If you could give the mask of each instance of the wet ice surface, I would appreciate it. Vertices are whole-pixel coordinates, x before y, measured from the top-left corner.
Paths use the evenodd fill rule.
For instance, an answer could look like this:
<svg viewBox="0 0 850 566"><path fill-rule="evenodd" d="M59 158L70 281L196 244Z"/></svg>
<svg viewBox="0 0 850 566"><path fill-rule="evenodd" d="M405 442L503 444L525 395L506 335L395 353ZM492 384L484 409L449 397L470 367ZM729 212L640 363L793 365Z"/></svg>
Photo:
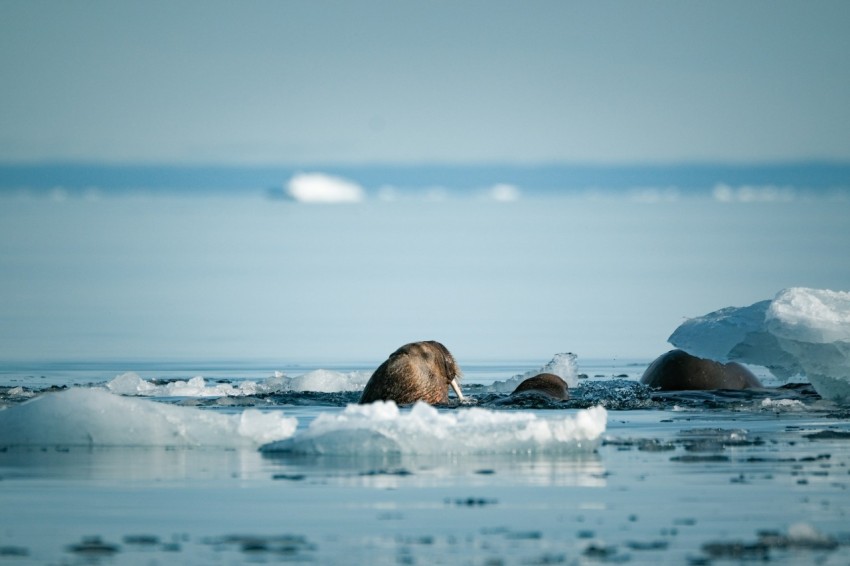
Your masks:
<svg viewBox="0 0 850 566"><path fill-rule="evenodd" d="M636 383L645 366L622 364L596 368L583 367L571 401L555 403L531 396L516 400L492 391L473 371L464 387L480 408L499 413L573 417L580 409L602 403L608 410L607 429L596 452L517 454L447 454L367 453L344 456L261 452L253 448L81 447L0 447L0 560L16 563L227 564L282 561L359 564L721 563L756 560L780 564L845 564L850 541L850 422L847 410L821 399L808 384L755 392L652 392ZM224 417L242 413L248 405L298 419L298 428L305 431L319 416L340 416L357 393L284 393L250 396L132 399L137 402L175 405ZM15 392L5 389L4 397L26 397L27 387ZM438 409L442 416L465 410L451 406ZM225 380L236 387L245 380Z"/></svg>

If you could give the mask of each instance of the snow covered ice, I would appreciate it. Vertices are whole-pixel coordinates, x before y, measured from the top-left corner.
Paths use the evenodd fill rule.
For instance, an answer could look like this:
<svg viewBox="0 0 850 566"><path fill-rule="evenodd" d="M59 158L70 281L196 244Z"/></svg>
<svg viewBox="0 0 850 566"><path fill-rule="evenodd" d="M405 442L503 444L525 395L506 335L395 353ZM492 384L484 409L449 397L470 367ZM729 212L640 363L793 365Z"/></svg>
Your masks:
<svg viewBox="0 0 850 566"><path fill-rule="evenodd" d="M687 321L677 328L669 339L670 343L694 355L721 361L733 361L765 366L777 377L785 379L797 374L804 374L822 397L841 403L850 402L850 292L802 288L789 288L779 292L773 300L762 301L746 307L729 307Z"/></svg>
<svg viewBox="0 0 850 566"><path fill-rule="evenodd" d="M173 406L157 402L122 397L100 389L76 388L65 391L46 394L17 406L0 411L0 446L148 446L233 448L254 447L291 436L297 427L297 419L283 416L280 411L266 412L250 409L235 415L226 415L194 408Z"/></svg>
<svg viewBox="0 0 850 566"><path fill-rule="evenodd" d="M540 417L531 413L499 412L477 408L467 408L444 412L419 401L408 411L401 411L393 401L379 401L368 405L349 405L341 414L322 414L311 423L308 429L291 438L267 445L262 450L311 454L355 455L397 453L416 455L431 454L487 454L554 453L593 450L606 428L607 412L602 406L578 411L574 416Z"/></svg>
<svg viewBox="0 0 850 566"><path fill-rule="evenodd" d="M540 417L531 413L499 412L478 408L466 408L445 412L420 402L408 410L400 410L394 402L379 402L368 405L349 405L340 413L322 413L306 429L296 432L298 419L284 416L281 411L263 412L251 408L237 414L223 414L210 410L178 406L114 394L100 388L74 388L66 391L45 394L32 400L0 411L0 446L160 446L177 447L254 448L264 445L266 450L318 454L354 455L395 453L416 454L471 454L554 453L593 450L606 427L607 412L601 407L578 411L574 416Z"/></svg>

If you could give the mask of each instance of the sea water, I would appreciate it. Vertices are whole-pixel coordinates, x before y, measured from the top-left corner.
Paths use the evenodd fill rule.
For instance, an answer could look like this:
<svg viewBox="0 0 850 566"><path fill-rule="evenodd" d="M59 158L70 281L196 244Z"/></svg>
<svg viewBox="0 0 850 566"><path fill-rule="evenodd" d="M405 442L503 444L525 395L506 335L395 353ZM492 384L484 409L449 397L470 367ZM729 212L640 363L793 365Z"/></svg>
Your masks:
<svg viewBox="0 0 850 566"><path fill-rule="evenodd" d="M448 425L432 420L428 426L448 433L445 450L385 450L360 437L339 440L346 449L326 453L298 450L257 450L259 443L221 442L232 431L219 430L217 440L202 437L194 444L143 442L172 435L168 422L184 436L211 417L237 418L252 410L293 424L304 435L319 418L339 419L359 393L260 392L244 395L248 383L277 383L285 372L207 363L204 372L150 364L134 372L80 366L63 372L4 370L0 468L0 553L13 563L230 563L291 561L329 563L688 563L756 559L776 562L841 564L849 541L850 432L846 409L822 400L806 383L749 392L653 392L637 383L648 361L578 360L571 401L557 403L533 397L517 402L498 390L496 376L539 370L544 364L470 364L464 385L467 405L437 408L446 418L477 410L494 417L491 434L517 434L517 422L572 420L587 407L607 407L604 433L587 449L538 450L528 441L504 450L485 438L475 441L489 450L452 450L451 434L476 434L474 425ZM28 422L27 431L43 429L45 439L16 444L25 432L7 426L40 398L72 394L85 398L70 417L57 416L56 408ZM125 434L131 428L145 436L131 446L72 439L74 426ZM133 377L160 389L131 395L110 392L110 384L125 384ZM355 364L326 370L355 381L361 369ZM385 426L387 416L366 415L365 428ZM80 425L76 417L98 412L103 420ZM148 416L153 429L143 429L134 411ZM290 376L315 373L319 368L301 367ZM155 405L181 412L179 417L155 409ZM168 384L181 384L183 395L176 396ZM397 414L410 417L418 408L406 407Z"/></svg>
<svg viewBox="0 0 850 566"><path fill-rule="evenodd" d="M670 348L666 338L684 319L731 305L749 305L793 284L847 291L850 204L840 193L720 185L702 194L666 188L544 195L516 187L463 194L437 186L414 194L377 187L358 202L328 206L268 198L264 192L196 195L184 192L20 191L0 195L0 359L0 400L4 441L0 447L0 561L12 563L231 564L286 561L349 564L708 563L756 559L788 564L844 564L850 537L850 451L847 407L823 400L801 377L786 385L755 367L766 391L658 393L640 386L639 379L650 360ZM361 436L333 438L331 453L290 446L262 449L282 439L309 440L314 422L344 433L347 406L356 402L364 379L399 345L421 338L444 341L460 363L468 405L361 415ZM569 402L511 398L498 383L542 368L558 354L576 354ZM605 428L587 442L566 434L556 450L529 440L488 445L486 432L499 436L571 426L601 406ZM410 418L445 436L446 450L409 448L374 443L375 430L412 431ZM452 449L450 437L467 434L477 448Z"/></svg>

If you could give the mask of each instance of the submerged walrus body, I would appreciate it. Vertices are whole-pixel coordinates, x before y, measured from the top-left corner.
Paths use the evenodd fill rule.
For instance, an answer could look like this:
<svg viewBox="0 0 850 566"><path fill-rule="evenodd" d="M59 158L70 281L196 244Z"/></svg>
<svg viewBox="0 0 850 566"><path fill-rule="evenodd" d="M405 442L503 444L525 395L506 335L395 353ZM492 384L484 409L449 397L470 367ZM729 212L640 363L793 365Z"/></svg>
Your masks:
<svg viewBox="0 0 850 566"><path fill-rule="evenodd" d="M742 365L734 362L724 364L714 361L693 356L681 350L672 350L662 355L652 362L640 379L643 384L666 391L730 389L736 390L763 387L755 375Z"/></svg>
<svg viewBox="0 0 850 566"><path fill-rule="evenodd" d="M404 345L390 355L388 359L380 365L371 377L364 390L359 402L365 404L380 400L391 400L399 404L410 404L420 400L431 404L444 404L448 402L448 390L451 385L459 400L464 400L458 383L461 373L452 355L444 345L435 341L424 341Z"/></svg>
<svg viewBox="0 0 850 566"><path fill-rule="evenodd" d="M524 380L517 387L512 393L512 395L527 392L534 392L541 393L560 400L569 400L568 384L562 378L554 374L548 373L542 373Z"/></svg>

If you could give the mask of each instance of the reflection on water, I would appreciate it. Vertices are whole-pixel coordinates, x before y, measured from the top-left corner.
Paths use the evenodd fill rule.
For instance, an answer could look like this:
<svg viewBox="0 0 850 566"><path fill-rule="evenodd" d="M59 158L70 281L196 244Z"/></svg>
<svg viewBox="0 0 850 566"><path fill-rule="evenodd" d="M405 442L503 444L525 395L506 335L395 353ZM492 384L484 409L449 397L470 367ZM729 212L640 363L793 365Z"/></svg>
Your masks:
<svg viewBox="0 0 850 566"><path fill-rule="evenodd" d="M8 448L0 453L0 479L64 480L101 482L106 484L128 482L151 483L221 481L238 480L318 483L379 488L422 487L446 485L504 485L604 487L606 471L597 453L542 455L465 455L461 456L382 454L355 456L312 456L261 452L244 449L225 450L115 447L111 448L46 448Z"/></svg>
<svg viewBox="0 0 850 566"><path fill-rule="evenodd" d="M246 449L228 450L152 447L148 448L130 447L113 447L14 448L10 447L0 454L0 474L6 478L35 479L88 480L107 483L118 482L179 482L189 480L223 480L231 478L251 479L263 476L262 459L256 451Z"/></svg>
<svg viewBox="0 0 850 566"><path fill-rule="evenodd" d="M280 471L276 473L281 477L305 477L347 486L361 486L381 488L426 487L445 485L491 486L501 485L604 487L606 473L602 462L596 453L559 454L555 455L462 455L442 456L393 454L346 457L334 456L312 456L272 453L265 453L264 457L275 464Z"/></svg>

